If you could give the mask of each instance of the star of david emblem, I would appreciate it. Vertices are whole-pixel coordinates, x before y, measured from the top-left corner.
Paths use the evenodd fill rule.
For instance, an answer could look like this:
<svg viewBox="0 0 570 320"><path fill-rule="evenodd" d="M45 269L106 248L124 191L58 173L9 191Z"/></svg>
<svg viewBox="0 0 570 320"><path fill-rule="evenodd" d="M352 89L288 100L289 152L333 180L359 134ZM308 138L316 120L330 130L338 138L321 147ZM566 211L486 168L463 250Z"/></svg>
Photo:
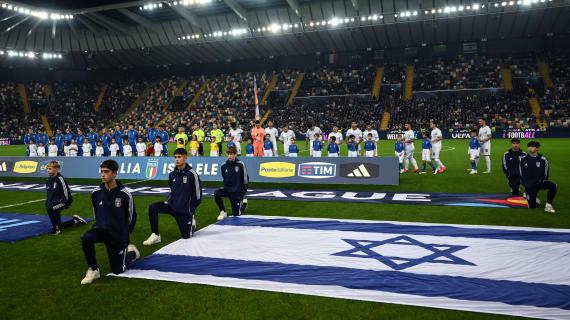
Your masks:
<svg viewBox="0 0 570 320"><path fill-rule="evenodd" d="M358 258L375 259L389 267L395 270L401 270L426 263L464 265L475 266L475 264L465 260L452 254L468 247L467 246L443 244L433 244L425 243L404 235L380 241L347 239L341 239L354 247L352 249L332 254L336 256L351 257ZM381 254L382 245L386 247L390 246L392 249L386 251L390 252L397 248L399 253L404 254L413 250L421 255L417 257L407 257L395 256L390 253ZM408 250L404 247L416 247ZM403 246L399 248L393 246Z"/></svg>

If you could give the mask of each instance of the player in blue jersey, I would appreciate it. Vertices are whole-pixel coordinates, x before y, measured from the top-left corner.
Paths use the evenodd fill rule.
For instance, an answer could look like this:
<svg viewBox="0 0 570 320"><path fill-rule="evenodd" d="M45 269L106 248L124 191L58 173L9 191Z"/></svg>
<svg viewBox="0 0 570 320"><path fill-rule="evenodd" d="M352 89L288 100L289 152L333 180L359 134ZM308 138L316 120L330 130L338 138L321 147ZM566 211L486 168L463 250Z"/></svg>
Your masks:
<svg viewBox="0 0 570 320"><path fill-rule="evenodd" d="M374 137L372 133L370 133L367 135L367 139L364 144L365 156L366 157L375 157L377 154L376 141L375 143Z"/></svg>
<svg viewBox="0 0 570 320"><path fill-rule="evenodd" d="M477 131L475 130L471 130L470 133L471 139L470 137L469 144L468 153L471 164L471 169L469 174L477 174L477 164L480 154L480 148L481 146L479 140L477 136Z"/></svg>
<svg viewBox="0 0 570 320"><path fill-rule="evenodd" d="M347 143L348 153L348 157L358 157L358 148L359 146L354 135L350 135L348 138Z"/></svg>
<svg viewBox="0 0 570 320"><path fill-rule="evenodd" d="M320 134L316 133L314 135L314 139L315 139L312 143L313 157L320 157L322 156L323 142L322 142Z"/></svg>
<svg viewBox="0 0 570 320"><path fill-rule="evenodd" d="M340 150L338 145L336 142L336 136L331 136L330 138L330 142L327 148L328 153L328 157L339 157Z"/></svg>
<svg viewBox="0 0 570 320"><path fill-rule="evenodd" d="M253 157L254 155L254 150L255 152L254 145L252 143L252 139L248 139L247 142L245 149L246 149L246 157Z"/></svg>
<svg viewBox="0 0 570 320"><path fill-rule="evenodd" d="M429 164L432 169L434 174L437 174L437 171L431 160L432 146L432 144L427 131L425 131L421 134L423 135L422 148L422 170L419 174L426 174L426 165Z"/></svg>
<svg viewBox="0 0 570 320"><path fill-rule="evenodd" d="M266 134L263 146L264 152L264 157L273 157L273 143L271 140L271 136L270 134Z"/></svg>
<svg viewBox="0 0 570 320"><path fill-rule="evenodd" d="M403 163L405 156L405 147L403 137L400 133L396 137L396 142L394 147L395 151L395 155L398 157L400 173L404 173Z"/></svg>
<svg viewBox="0 0 570 320"><path fill-rule="evenodd" d="M297 145L296 144L296 140L293 136L290 140L290 143L288 147L288 156L291 157L298 157L298 154L299 150Z"/></svg>
<svg viewBox="0 0 570 320"><path fill-rule="evenodd" d="M99 137L95 129L95 127L90 126L89 128L89 132L87 133L87 137L88 141L91 146L91 156L97 155L96 154L97 141L99 140Z"/></svg>

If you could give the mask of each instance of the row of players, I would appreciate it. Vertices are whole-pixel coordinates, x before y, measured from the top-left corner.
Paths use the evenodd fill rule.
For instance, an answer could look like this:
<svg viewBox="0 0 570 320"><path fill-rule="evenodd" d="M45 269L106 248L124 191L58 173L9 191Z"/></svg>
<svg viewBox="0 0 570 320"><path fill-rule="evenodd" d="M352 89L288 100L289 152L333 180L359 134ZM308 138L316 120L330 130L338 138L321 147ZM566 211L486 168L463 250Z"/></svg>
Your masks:
<svg viewBox="0 0 570 320"><path fill-rule="evenodd" d="M94 226L82 235L81 241L88 268L87 272L81 283L88 284L99 278L100 273L96 258L95 243L105 243L112 272L116 274L124 272L131 263L140 257L137 247L130 243L130 236L135 226L137 216L133 196L117 179L118 163L114 160L110 159L102 162L100 169L102 184L91 193L91 199L96 221ZM179 147L174 153L175 170L169 174L169 183L170 193L167 200L154 203L149 206L148 213L152 234L144 241L142 245L153 245L162 242L159 230L159 213L170 214L178 225L182 239L187 239L193 236L196 229L196 212L202 200L202 187L199 175L187 162L187 150ZM531 141L527 144L528 155L520 150L520 141L513 139L511 149L505 154L503 166L511 187L518 190L520 183L524 186L529 208L536 208L538 191L542 189L548 190L545 212L555 213L552 203L556 192L556 184L548 180L549 172L548 161L539 152L540 144L536 141ZM244 212L247 205L246 196L249 180L245 164L237 158L237 149L231 146L227 151L228 159L221 167L223 186L214 193L214 198L219 210L218 221L227 217L222 197L228 197L231 203L233 216L239 216ZM72 201L71 191L68 184L59 172L60 166L57 161L50 161L47 167L49 178L46 184L47 189L46 208L54 229L54 234L60 234L61 228L77 223L85 223L84 219L77 217L65 226L61 221L61 211L69 207Z"/></svg>

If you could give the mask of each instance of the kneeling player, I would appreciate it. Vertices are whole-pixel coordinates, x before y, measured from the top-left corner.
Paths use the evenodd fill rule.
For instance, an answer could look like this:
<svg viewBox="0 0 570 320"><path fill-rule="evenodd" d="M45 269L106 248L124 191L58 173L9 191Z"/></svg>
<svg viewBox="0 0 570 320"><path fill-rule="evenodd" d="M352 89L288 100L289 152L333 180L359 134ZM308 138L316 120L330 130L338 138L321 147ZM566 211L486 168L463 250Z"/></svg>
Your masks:
<svg viewBox="0 0 570 320"><path fill-rule="evenodd" d="M475 130L471 130L470 134L471 138L469 142L469 144L468 153L471 164L471 170L469 174L476 174L478 173L477 168L477 164L479 159L480 153L480 145L479 140L477 137L477 131Z"/></svg>
<svg viewBox="0 0 570 320"><path fill-rule="evenodd" d="M160 243L161 239L159 231L158 218L158 213L166 213L172 215L175 219L178 225L182 238L187 239L193 236L196 228L195 214L197 208L201 202L202 194L201 180L196 172L187 162L187 151L183 148L179 148L174 151L174 156L176 168L169 175L170 194L167 201L156 202L150 205L149 210L149 218L152 232L148 239L143 242L143 245L150 245Z"/></svg>
<svg viewBox="0 0 570 320"><path fill-rule="evenodd" d="M423 131L423 137L424 139L422 143L422 170L419 174L426 174L426 164L429 164L432 169L434 174L437 174L437 171L435 167L431 161L432 146L431 141L429 137L427 132Z"/></svg>
<svg viewBox="0 0 570 320"><path fill-rule="evenodd" d="M244 212L247 205L247 201L244 197L247 191L247 187L249 180L245 164L237 158L237 151L235 147L227 149L228 160L221 166L221 171L223 179L223 187L217 190L214 195L215 201L220 211L220 213L217 219L221 220L227 217L222 197L228 197L232 207L232 213L234 217L240 215Z"/></svg>
<svg viewBox="0 0 570 320"><path fill-rule="evenodd" d="M106 160L100 166L100 172L103 183L91 193L91 199L96 221L95 225L88 231L83 234L81 241L88 268L86 275L80 284L89 284L100 277L100 272L96 260L95 243L105 243L112 272L116 274L124 272L130 264L141 256L134 245L129 244L131 235L136 221L136 211L132 195L116 178L118 171L118 163L113 160Z"/></svg>
<svg viewBox="0 0 570 320"><path fill-rule="evenodd" d="M47 193L46 202L46 209L52 225L52 233L56 235L61 234L61 229L79 223L85 224L87 222L78 215L74 215L72 220L62 224L61 217L61 211L68 208L72 202L72 197L69 186L59 171L60 169L60 165L57 161L53 160L48 163L46 167L49 178L46 184Z"/></svg>
<svg viewBox="0 0 570 320"><path fill-rule="evenodd" d="M525 190L529 208L536 208L537 204L537 197L539 190L548 190L547 197L547 201L545 205L544 211L550 213L555 213L555 210L552 205L557 189L557 185L553 182L548 180L549 176L549 163L547 159L539 153L540 143L536 141L530 141L527 145L528 149L528 153L520 159L521 182L525 188Z"/></svg>

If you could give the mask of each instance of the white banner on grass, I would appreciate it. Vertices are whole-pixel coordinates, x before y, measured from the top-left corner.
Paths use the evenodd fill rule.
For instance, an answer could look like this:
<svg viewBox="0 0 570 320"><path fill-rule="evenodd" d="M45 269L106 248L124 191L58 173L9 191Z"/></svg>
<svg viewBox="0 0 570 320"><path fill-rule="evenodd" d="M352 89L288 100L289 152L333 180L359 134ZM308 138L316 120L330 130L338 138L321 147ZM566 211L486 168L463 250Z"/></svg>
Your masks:
<svg viewBox="0 0 570 320"><path fill-rule="evenodd" d="M555 319L570 319L570 230L388 222L382 221L345 220L256 216L243 216L238 218L229 218L200 230L193 239L175 241L145 259L120 276L304 294L482 312Z"/></svg>

